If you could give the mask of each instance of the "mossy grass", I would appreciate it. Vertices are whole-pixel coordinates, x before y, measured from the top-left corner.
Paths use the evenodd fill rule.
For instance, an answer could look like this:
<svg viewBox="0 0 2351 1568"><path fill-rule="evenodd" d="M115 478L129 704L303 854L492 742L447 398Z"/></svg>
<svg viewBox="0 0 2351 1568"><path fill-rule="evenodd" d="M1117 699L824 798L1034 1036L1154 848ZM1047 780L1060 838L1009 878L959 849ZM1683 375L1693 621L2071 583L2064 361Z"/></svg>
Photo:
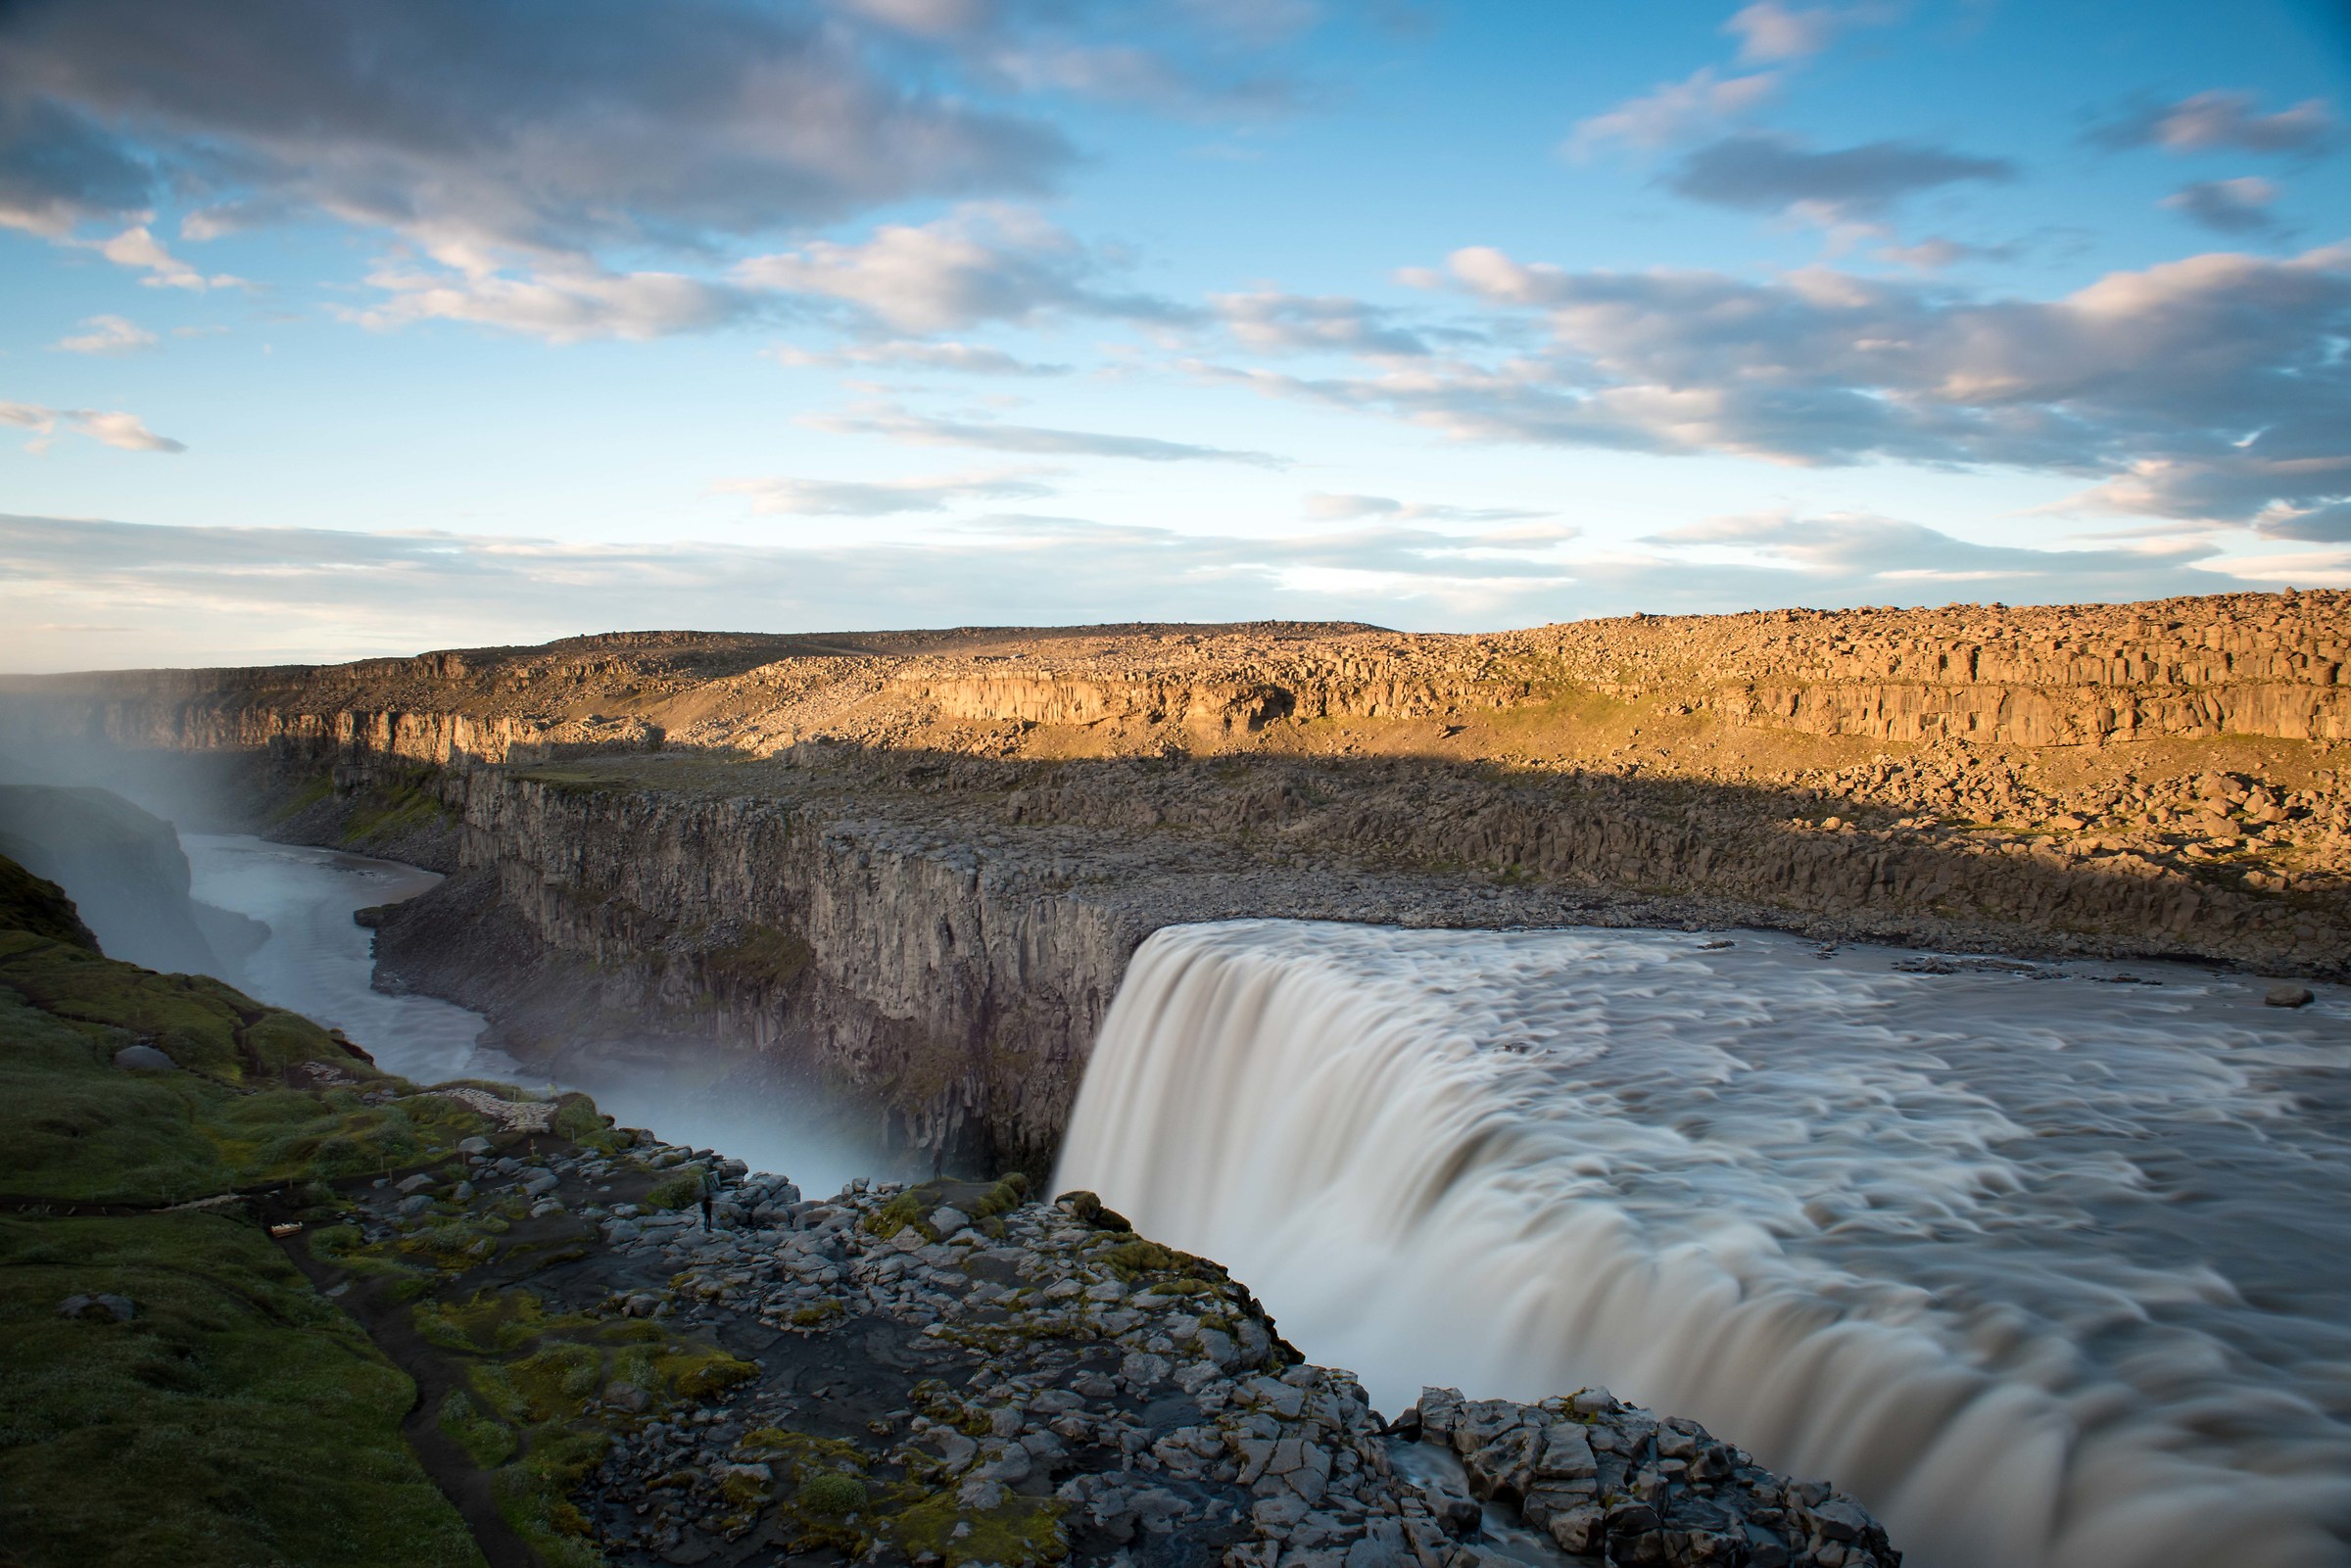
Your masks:
<svg viewBox="0 0 2351 1568"><path fill-rule="evenodd" d="M929 1241L941 1239L927 1217L941 1207L955 1209L992 1234L1000 1229L1000 1224L990 1224L999 1215L1019 1206L1029 1196L1030 1184L1025 1174L1015 1171L994 1182L940 1178L925 1181L895 1194L860 1223L867 1232L885 1240L911 1226Z"/></svg>
<svg viewBox="0 0 2351 1568"><path fill-rule="evenodd" d="M0 858L0 928L39 941L62 944L96 952L99 944L58 883L34 876L13 860Z"/></svg>
<svg viewBox="0 0 2351 1568"><path fill-rule="evenodd" d="M458 1568L483 1562L464 1525L411 1456L399 1434L413 1389L354 1325L315 1294L255 1225L216 1213L0 1218L0 1539L25 1563L220 1565L309 1563ZM137 1304L130 1323L60 1318L58 1300L72 1293L116 1292Z"/></svg>
<svg viewBox="0 0 2351 1568"><path fill-rule="evenodd" d="M372 784L354 797L351 811L343 826L344 842L354 844L399 836L415 830L442 826L456 819L457 813L443 801L438 791L439 770L429 767L406 769L392 779Z"/></svg>
<svg viewBox="0 0 2351 1568"><path fill-rule="evenodd" d="M672 1211L685 1208L697 1202L703 1189L703 1173L696 1167L662 1177L653 1184L640 1201L642 1206L655 1210Z"/></svg>
<svg viewBox="0 0 2351 1568"><path fill-rule="evenodd" d="M332 1218L343 1207L330 1179L378 1169L484 1125L475 1114L377 1073L314 1024L200 976L165 975L109 959L64 930L57 907L10 862L0 860L0 1136L11 1150L5 1196L46 1204L119 1206L130 1212L0 1215L0 1539L12 1563L213 1565L310 1563L464 1568L484 1561L469 1532L401 1437L414 1387L341 1311L317 1294L243 1209L195 1212L164 1206L265 1187L282 1210ZM428 1276L365 1255L356 1226L326 1225L316 1237L324 1255L408 1290ZM67 1296L103 1292L134 1303L131 1320L63 1318L56 1308ZM131 1043L161 1048L176 1070L123 1070L113 1057ZM311 1087L310 1062L365 1089Z"/></svg>
<svg viewBox="0 0 2351 1568"><path fill-rule="evenodd" d="M1060 1501L1011 1494L994 1509L977 1510L962 1506L954 1490L946 1490L894 1513L883 1528L908 1559L933 1553L949 1568L981 1563L1000 1564L1005 1568L1026 1568L1062 1561L1070 1551L1062 1521L1066 1508Z"/></svg>

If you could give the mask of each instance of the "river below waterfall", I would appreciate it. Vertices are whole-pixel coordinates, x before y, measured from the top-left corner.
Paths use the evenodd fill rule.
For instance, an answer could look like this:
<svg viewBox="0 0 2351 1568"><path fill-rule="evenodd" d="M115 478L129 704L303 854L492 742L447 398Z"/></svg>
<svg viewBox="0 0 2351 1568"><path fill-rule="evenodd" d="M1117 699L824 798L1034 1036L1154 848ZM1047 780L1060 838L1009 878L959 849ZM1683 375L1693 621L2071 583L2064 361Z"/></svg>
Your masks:
<svg viewBox="0 0 2351 1568"><path fill-rule="evenodd" d="M652 1128L667 1139L719 1150L763 1170L789 1174L811 1192L828 1192L880 1168L876 1155L801 1105L758 1102L696 1081L695 1070L682 1062L674 1072L609 1072L583 1081L555 1080L480 1043L488 1023L482 1015L437 998L374 991L372 934L352 920L358 909L413 898L442 881L440 875L402 863L249 836L181 833L179 838L192 868L192 897L264 923L269 933L256 951L223 967L220 976L259 999L341 1028L386 1070L425 1084L463 1076L521 1083L531 1088L583 1088L623 1123Z"/></svg>
<svg viewBox="0 0 2351 1568"><path fill-rule="evenodd" d="M1826 958L1794 937L1615 931L1443 932L1280 922L1163 929L1136 954L1088 1069L1056 1183L1094 1189L1153 1238L1213 1257L1249 1282L1311 1359L1354 1367L1385 1409L1408 1404L1423 1382L1528 1400L1591 1385L1703 1422L1777 1469L1830 1477L1878 1510L1915 1568L2288 1568L2351 1562L2351 1003L2336 987L2300 1011L2263 1008L2260 982L2169 965L2019 965L1849 946Z"/></svg>
<svg viewBox="0 0 2351 1568"><path fill-rule="evenodd" d="M486 1022L480 1015L440 999L378 992L372 988L372 933L353 922L357 910L416 897L442 880L440 875L405 864L332 850L277 843L252 836L180 833L194 898L264 923L269 933L255 951L225 966L224 978L260 1000L343 1029L387 1071L426 1083L467 1075L511 1079L516 1069L509 1060L479 1048Z"/></svg>

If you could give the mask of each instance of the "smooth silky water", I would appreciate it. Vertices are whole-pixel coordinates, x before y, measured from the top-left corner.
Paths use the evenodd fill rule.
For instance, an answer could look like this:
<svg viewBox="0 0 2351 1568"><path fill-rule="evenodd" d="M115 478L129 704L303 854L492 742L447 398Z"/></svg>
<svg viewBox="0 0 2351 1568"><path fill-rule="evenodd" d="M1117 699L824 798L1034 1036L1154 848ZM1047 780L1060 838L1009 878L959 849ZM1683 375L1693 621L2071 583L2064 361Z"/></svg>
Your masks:
<svg viewBox="0 0 2351 1568"><path fill-rule="evenodd" d="M478 1014L435 998L385 994L372 989L372 933L353 922L357 910L416 897L442 880L440 875L405 864L332 850L275 843L248 835L182 834L179 841L190 862L193 897L264 923L270 932L264 942L220 976L261 1000L342 1029L386 1070L425 1083L462 1076L513 1077L513 1063L479 1046L486 1021Z"/></svg>
<svg viewBox="0 0 2351 1568"><path fill-rule="evenodd" d="M1616 931L1442 932L1283 922L1241 922L1163 929L1141 947L1109 1014L1078 1102L1056 1188L1091 1187L1154 1238L1216 1258L1251 1285L1311 1358L1356 1368L1384 1409L1408 1404L1425 1383L1527 1400L1591 1385L1701 1421L1780 1470L1830 1478L1873 1506L1916 1568L2266 1568L2351 1562L2351 1001L2335 987L2299 1012L2263 1008L2260 983L2167 965L1962 966L1956 974L1908 973L1918 954L1848 946L1826 960L1793 937Z"/></svg>

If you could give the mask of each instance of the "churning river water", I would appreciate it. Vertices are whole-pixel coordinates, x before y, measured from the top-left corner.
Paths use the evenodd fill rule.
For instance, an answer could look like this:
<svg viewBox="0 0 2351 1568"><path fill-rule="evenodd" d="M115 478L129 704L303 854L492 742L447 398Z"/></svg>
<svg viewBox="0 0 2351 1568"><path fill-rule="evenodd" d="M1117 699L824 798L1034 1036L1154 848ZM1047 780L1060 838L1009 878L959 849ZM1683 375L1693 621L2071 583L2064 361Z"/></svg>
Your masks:
<svg viewBox="0 0 2351 1568"><path fill-rule="evenodd" d="M1833 1479L1878 1510L1915 1568L2295 1568L2351 1563L2351 1003L2332 987L2302 1011L2263 1008L2259 982L2166 965L2008 966L1849 946L1825 959L1794 937L1624 931L1440 932L1282 922L1242 922L1163 929L1135 955L1088 1069L1056 1182L1094 1189L1152 1237L1219 1259L1251 1285L1310 1357L1352 1367L1391 1411L1430 1383L1529 1400L1590 1384L1703 1422L1779 1469Z"/></svg>

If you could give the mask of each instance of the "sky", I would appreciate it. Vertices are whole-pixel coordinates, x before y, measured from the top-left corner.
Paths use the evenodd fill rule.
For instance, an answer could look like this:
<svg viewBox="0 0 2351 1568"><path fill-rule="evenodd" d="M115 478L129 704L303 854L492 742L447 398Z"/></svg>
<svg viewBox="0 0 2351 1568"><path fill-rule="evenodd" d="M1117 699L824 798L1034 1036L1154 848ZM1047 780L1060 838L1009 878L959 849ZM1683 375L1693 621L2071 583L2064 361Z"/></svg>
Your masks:
<svg viewBox="0 0 2351 1568"><path fill-rule="evenodd" d="M805 630L1317 617L1466 632L1618 613L1966 601L2063 602L2351 584L2351 5L2316 0L0 0L0 670L322 661L626 629Z"/></svg>

